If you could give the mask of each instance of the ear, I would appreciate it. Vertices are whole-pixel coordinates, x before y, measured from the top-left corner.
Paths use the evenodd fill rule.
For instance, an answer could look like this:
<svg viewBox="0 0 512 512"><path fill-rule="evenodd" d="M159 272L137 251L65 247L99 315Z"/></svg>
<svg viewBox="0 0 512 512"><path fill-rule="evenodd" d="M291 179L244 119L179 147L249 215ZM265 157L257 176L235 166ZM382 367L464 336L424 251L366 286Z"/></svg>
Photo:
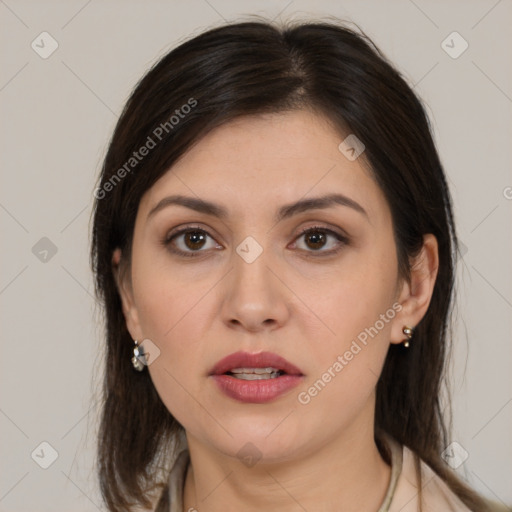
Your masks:
<svg viewBox="0 0 512 512"><path fill-rule="evenodd" d="M127 328L133 340L143 340L142 330L140 325L138 313L133 296L133 292L129 268L122 260L122 255L121 251L118 247L113 253L112 258L112 270L120 297Z"/></svg>
<svg viewBox="0 0 512 512"><path fill-rule="evenodd" d="M419 323L426 313L430 303L438 271L439 260L437 240L433 234L426 234L423 238L423 246L418 254L411 263L410 282L403 280L398 300L402 307L401 311L394 317L391 335L391 343L399 344L407 338L402 331L404 326L415 328Z"/></svg>

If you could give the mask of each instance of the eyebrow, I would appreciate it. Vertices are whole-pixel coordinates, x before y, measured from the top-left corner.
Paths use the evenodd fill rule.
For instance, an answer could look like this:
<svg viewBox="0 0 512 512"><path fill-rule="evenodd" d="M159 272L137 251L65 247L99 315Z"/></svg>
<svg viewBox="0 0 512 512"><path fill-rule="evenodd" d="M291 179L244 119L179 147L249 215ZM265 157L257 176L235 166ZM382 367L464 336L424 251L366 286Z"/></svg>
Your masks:
<svg viewBox="0 0 512 512"><path fill-rule="evenodd" d="M368 218L367 212L360 204L346 196L341 194L335 193L319 197L304 199L280 207L275 216L275 221L278 222L289 218L297 214L311 210L324 209L337 205L348 207L362 214ZM198 198L180 195L174 195L163 198L148 214L148 219L166 207L173 205L177 205L185 207L201 213L213 216L223 220L227 219L229 215L227 210L220 205Z"/></svg>

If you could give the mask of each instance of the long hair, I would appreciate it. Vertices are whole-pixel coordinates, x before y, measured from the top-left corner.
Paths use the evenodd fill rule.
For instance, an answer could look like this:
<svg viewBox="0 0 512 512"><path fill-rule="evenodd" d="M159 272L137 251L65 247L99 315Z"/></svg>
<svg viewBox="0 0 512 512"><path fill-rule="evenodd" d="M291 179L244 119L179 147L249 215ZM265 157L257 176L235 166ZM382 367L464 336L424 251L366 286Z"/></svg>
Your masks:
<svg viewBox="0 0 512 512"><path fill-rule="evenodd" d="M382 450L382 434L388 434L415 452L417 466L422 458L472 511L486 511L484 501L448 468L440 454L449 442L446 423L440 401L450 341L449 323L453 294L457 242L448 187L423 105L395 68L366 36L335 22L298 23L279 26L265 22L243 22L212 29L181 44L158 61L139 82L127 102L110 141L95 194L91 255L97 294L105 310L106 364L103 387L103 404L98 444L98 464L101 492L110 511L130 510L137 505L150 506L148 492L158 489L172 450L172 441L182 428L163 405L147 372L136 373L130 366L133 343L127 330L112 268L112 252L118 247L129 262L135 219L141 197L187 150L211 130L240 116L310 109L329 119L341 134L355 134L365 145L364 159L390 206L400 275L408 280L410 259L420 251L424 234L431 233L437 238L439 251L438 274L428 312L416 328L412 345L405 351L401 345L391 345L376 389L375 440ZM132 155L143 146L152 146L144 158L136 159Z"/></svg>

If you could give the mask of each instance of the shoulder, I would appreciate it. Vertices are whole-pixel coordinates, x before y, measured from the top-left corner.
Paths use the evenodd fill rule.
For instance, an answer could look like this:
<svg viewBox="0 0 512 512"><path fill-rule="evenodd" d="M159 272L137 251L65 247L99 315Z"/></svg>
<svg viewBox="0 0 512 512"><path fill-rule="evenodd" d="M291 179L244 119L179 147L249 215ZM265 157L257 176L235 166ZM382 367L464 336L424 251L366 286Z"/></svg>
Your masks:
<svg viewBox="0 0 512 512"><path fill-rule="evenodd" d="M441 511L448 512L471 512L469 508L450 490L448 486L424 461L420 461L421 473L422 502L423 512L437 512ZM396 485L395 491L389 512L417 512L419 505L419 485L416 472L415 463L415 453L405 446L403 446L402 469Z"/></svg>

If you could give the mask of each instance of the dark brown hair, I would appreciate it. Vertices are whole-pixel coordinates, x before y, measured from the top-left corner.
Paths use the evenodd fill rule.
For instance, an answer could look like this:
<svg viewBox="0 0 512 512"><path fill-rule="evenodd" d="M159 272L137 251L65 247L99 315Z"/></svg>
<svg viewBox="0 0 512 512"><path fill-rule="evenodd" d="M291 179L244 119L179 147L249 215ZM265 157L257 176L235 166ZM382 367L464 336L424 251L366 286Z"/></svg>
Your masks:
<svg viewBox="0 0 512 512"><path fill-rule="evenodd" d="M141 196L194 144L209 131L240 116L308 108L329 119L342 134L354 133L365 145L364 159L390 205L401 277L408 279L410 258L422 247L423 235L431 233L438 239L439 269L429 310L416 329L410 349L391 344L378 384L375 423L375 440L383 453L382 436L385 432L411 449L433 469L472 511L487 511L483 500L450 470L439 455L450 441L440 401L450 337L449 326L457 246L449 191L423 106L407 83L368 38L334 21L278 26L264 22L247 22L227 25L207 31L175 48L156 63L136 86L121 115L110 142L95 195L91 254L97 294L104 306L106 325L106 368L103 387L103 403L98 448L98 462L101 491L110 511L130 510L133 505L151 506L145 493L161 483L157 477L166 473L172 439L182 428L161 402L147 371L137 373L131 366L133 342L127 330L112 268L112 251L121 247L124 261L129 263L134 224ZM149 142L148 136L156 143L144 158L127 165L134 152ZM162 500L159 510L169 506Z"/></svg>

